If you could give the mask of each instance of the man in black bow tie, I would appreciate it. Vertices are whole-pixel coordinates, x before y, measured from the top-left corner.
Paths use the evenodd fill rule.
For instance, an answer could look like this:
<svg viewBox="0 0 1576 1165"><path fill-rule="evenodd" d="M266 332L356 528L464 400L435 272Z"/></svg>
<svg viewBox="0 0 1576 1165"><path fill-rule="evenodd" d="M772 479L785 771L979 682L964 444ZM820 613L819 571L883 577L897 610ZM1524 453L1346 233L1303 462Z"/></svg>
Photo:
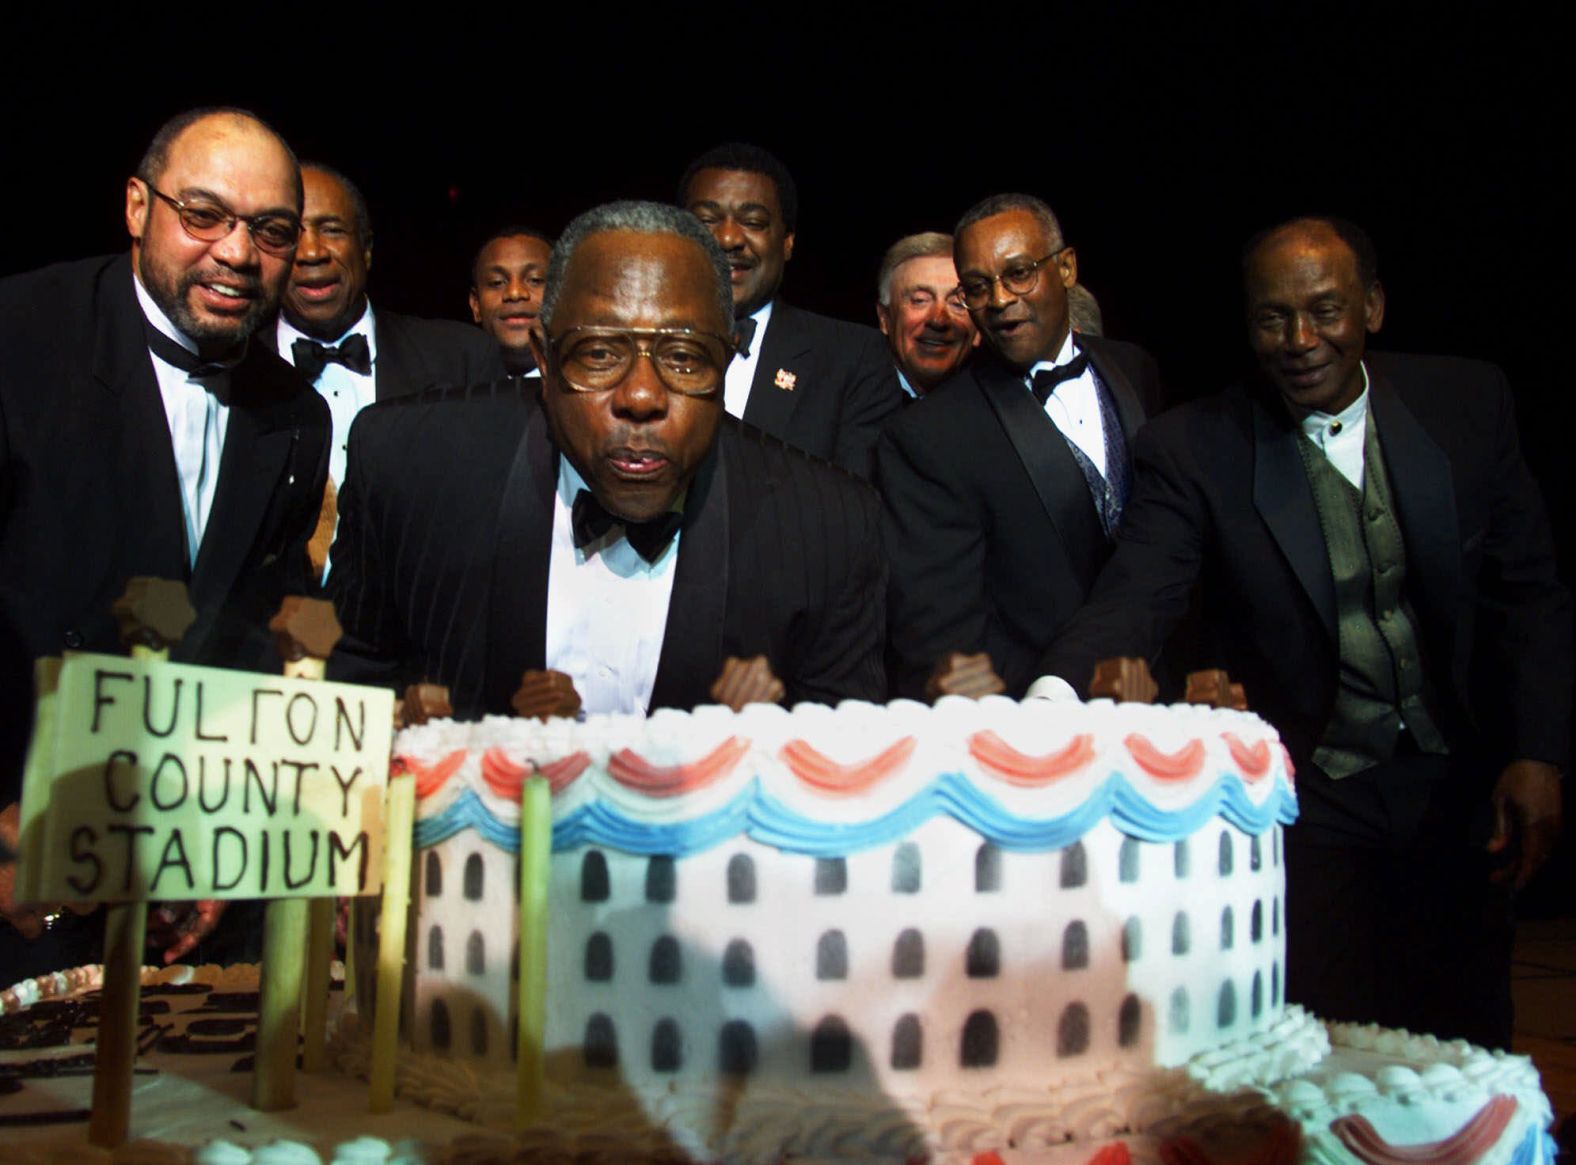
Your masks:
<svg viewBox="0 0 1576 1165"><path fill-rule="evenodd" d="M382 403L364 412L356 427L330 586L346 633L329 668L338 677L400 686L425 679L447 685L458 716L508 712L523 673L548 669L569 676L587 712L636 712L732 699L735 659L763 656L787 700L880 699L884 580L876 496L868 486L735 422L723 409L723 381L734 347L727 261L706 228L685 210L649 203L617 203L592 210L572 223L553 251L534 350L544 376Z"/></svg>
<svg viewBox="0 0 1576 1165"><path fill-rule="evenodd" d="M33 660L68 649L121 652L111 605L134 575L185 580L198 618L174 654L184 661L278 672L280 664L265 625L285 595L310 588L305 544L318 511L327 457L329 424L326 406L266 346L249 342L255 328L275 310L298 239L302 198L298 165L287 145L255 116L234 109L201 109L178 115L159 130L125 189L125 222L131 238L130 254L65 263L0 281L0 708L0 807L15 799L31 719ZM22 944L0 924L0 978L32 974L25 957L81 960L81 954Z"/></svg>
<svg viewBox="0 0 1576 1165"><path fill-rule="evenodd" d="M937 663L951 652L986 653L1009 694L1022 696L1036 678L1039 658L1061 625L1078 609L1106 557L1127 490L1128 439L1159 402L1159 379L1153 360L1137 346L1078 335L1069 328L1067 289L1077 281L1076 256L1048 205L1030 195L1008 194L986 199L964 214L955 231L954 257L962 297L985 343L979 356L886 427L876 449L877 482L885 500L893 686L899 694L921 697Z"/></svg>
<svg viewBox="0 0 1576 1165"><path fill-rule="evenodd" d="M371 307L366 294L373 254L373 234L365 197L351 180L330 166L310 162L303 165L304 206L301 237L291 269L275 337L279 354L298 368L330 406L334 435L328 476L336 490L344 483L345 447L354 416L369 403L435 386L475 383L505 376L499 350L484 336L458 321L426 320ZM324 546L332 531L332 493L325 508Z"/></svg>

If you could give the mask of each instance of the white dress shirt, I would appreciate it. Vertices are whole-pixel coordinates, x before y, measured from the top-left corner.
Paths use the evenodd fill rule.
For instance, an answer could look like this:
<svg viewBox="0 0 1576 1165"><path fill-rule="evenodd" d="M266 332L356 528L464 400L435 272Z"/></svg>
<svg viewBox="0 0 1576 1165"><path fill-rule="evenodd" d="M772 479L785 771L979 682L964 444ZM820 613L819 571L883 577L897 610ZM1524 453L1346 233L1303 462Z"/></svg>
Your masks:
<svg viewBox="0 0 1576 1165"><path fill-rule="evenodd" d="M1101 408L1094 373L1090 366L1082 374L1058 385L1043 407L1058 429L1086 455L1103 478L1106 474L1106 445ZM1041 370L1065 365L1077 356L1072 334L1070 330L1054 361L1041 361L1030 367L1025 383L1032 388L1034 374Z"/></svg>
<svg viewBox="0 0 1576 1165"><path fill-rule="evenodd" d="M1360 492L1364 487L1364 455L1369 389L1369 382L1365 364L1359 364L1363 374L1363 389L1359 397L1339 413L1334 415L1318 411L1306 411L1301 418L1302 430L1324 453L1329 462Z"/></svg>
<svg viewBox="0 0 1576 1165"><path fill-rule="evenodd" d="M898 368L896 371L900 388L910 399L918 399L919 394L912 386L908 380L902 369Z"/></svg>
<svg viewBox="0 0 1576 1165"><path fill-rule="evenodd" d="M372 370L365 376L333 361L326 363L314 387L329 405L332 421L332 442L330 451L329 476L338 490L344 483L349 431L357 413L376 399L375 384L377 349L373 312L369 302L359 320L337 339L326 345L335 348L351 335L360 334L367 338ZM277 328L277 348L282 358L293 365L295 361L293 346L297 339L317 340L288 323L281 314Z"/></svg>
<svg viewBox="0 0 1576 1165"><path fill-rule="evenodd" d="M727 413L741 419L747 405L761 350L773 310L773 303L769 302L749 317L757 321L749 355L736 354L726 370L725 379L724 407Z"/></svg>
<svg viewBox="0 0 1576 1165"><path fill-rule="evenodd" d="M613 526L607 535L581 549L574 545L572 506L585 481L566 457L560 457L550 554L545 651L546 668L569 674L582 701L582 713L645 713L650 707L672 591L681 534L676 536L654 563L647 563L623 536L622 526Z"/></svg>
<svg viewBox="0 0 1576 1165"><path fill-rule="evenodd" d="M169 427L179 480L189 565L194 567L218 484L229 411L223 400L228 394L230 375L226 369L203 377L193 377L149 350ZM193 354L197 352L196 344L176 327L133 274L134 288L145 317L157 330Z"/></svg>

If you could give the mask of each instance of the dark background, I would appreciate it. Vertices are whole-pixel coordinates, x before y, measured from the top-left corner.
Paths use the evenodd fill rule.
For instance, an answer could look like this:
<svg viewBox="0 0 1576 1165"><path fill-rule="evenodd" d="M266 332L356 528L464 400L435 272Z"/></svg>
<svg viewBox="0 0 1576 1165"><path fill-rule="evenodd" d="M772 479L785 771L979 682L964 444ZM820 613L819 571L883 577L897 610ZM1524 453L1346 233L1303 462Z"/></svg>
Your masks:
<svg viewBox="0 0 1576 1165"><path fill-rule="evenodd" d="M155 127L172 112L201 103L240 103L268 118L300 153L341 167L365 187L376 229L373 300L399 310L464 318L470 254L489 228L517 219L557 232L574 213L612 197L668 198L688 158L723 139L753 140L779 153L799 180L801 213L785 296L817 310L873 323L874 273L884 247L903 233L949 227L975 199L1007 189L1039 193L1057 209L1111 333L1153 350L1177 400L1215 390L1246 365L1237 284L1237 250L1252 230L1298 212L1324 210L1357 219L1375 236L1389 305L1380 346L1485 357L1505 367L1516 389L1527 455L1550 503L1567 580L1572 560L1571 355L1576 349L1571 231L1572 68L1550 6L1333 5L1190 11L1184 6L1105 5L1092 14L958 3L947 7L715 10L677 15L521 11L456 31L436 5L422 29L346 9L252 10L239 17L191 8L125 21L34 15L10 37L13 66L0 82L10 177L0 190L7 229L0 273L124 247L123 184Z"/></svg>

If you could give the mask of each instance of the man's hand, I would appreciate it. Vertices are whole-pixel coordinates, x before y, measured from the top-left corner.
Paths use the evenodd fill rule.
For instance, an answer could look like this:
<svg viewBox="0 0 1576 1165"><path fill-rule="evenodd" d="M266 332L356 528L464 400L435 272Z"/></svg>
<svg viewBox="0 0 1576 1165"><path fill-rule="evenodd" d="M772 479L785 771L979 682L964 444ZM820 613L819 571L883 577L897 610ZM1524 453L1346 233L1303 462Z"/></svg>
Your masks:
<svg viewBox="0 0 1576 1165"><path fill-rule="evenodd" d="M716 703L727 706L737 712L752 703L778 703L785 697L785 687L772 671L764 654L747 659L728 656L717 679L709 690L709 695Z"/></svg>
<svg viewBox="0 0 1576 1165"><path fill-rule="evenodd" d="M520 685L511 699L511 706L520 717L544 719L555 717L573 718L580 712L581 700L568 675L559 671L529 669L523 673Z"/></svg>
<svg viewBox="0 0 1576 1165"><path fill-rule="evenodd" d="M0 811L0 915L25 939L35 939L47 928L60 908L41 904L18 905L15 900L15 883L19 842L19 803L13 802Z"/></svg>
<svg viewBox="0 0 1576 1165"><path fill-rule="evenodd" d="M1561 794L1559 769L1549 763L1528 760L1516 760L1507 765L1498 778L1492 796L1495 819L1494 831L1487 845L1489 854L1505 854L1504 865L1493 875L1496 882L1512 884L1517 890L1523 888L1551 854L1561 829Z"/></svg>
<svg viewBox="0 0 1576 1165"><path fill-rule="evenodd" d="M1099 661L1088 689L1090 698L1109 698L1119 702L1153 704L1158 694L1158 688L1145 659L1133 657L1119 657Z"/></svg>
<svg viewBox="0 0 1576 1165"><path fill-rule="evenodd" d="M943 696L956 695L977 699L1005 692L1005 684L995 672L989 654L984 652L969 654L954 651L948 653L938 661L925 687L926 697L933 702Z"/></svg>
<svg viewBox="0 0 1576 1165"><path fill-rule="evenodd" d="M408 685L402 699L395 704L395 728L413 727L425 724L430 720L452 718L453 710L448 687L443 685L428 683Z"/></svg>
<svg viewBox="0 0 1576 1165"><path fill-rule="evenodd" d="M162 950L162 962L166 965L173 964L183 958L211 933L224 913L227 903L222 900L197 900L199 901L161 903L151 907L148 915L146 946L153 951Z"/></svg>

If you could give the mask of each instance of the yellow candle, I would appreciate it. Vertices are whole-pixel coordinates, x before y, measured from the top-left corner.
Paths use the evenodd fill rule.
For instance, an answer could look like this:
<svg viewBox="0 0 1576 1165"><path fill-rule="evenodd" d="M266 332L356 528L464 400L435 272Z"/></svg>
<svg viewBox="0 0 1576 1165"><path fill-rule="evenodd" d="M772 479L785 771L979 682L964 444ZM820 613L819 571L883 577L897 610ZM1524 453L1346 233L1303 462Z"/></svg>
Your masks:
<svg viewBox="0 0 1576 1165"><path fill-rule="evenodd" d="M520 852L520 898L517 1062L518 1066L516 1126L523 1129L542 1120L543 1112L548 930L548 890L552 836L551 796L548 781L538 774L527 778L522 793Z"/></svg>
<svg viewBox="0 0 1576 1165"><path fill-rule="evenodd" d="M261 1112L278 1111L295 1107L294 1089L307 933L308 899L269 899L264 908L263 960L261 965L258 1025L252 1085L252 1105Z"/></svg>
<svg viewBox="0 0 1576 1165"><path fill-rule="evenodd" d="M385 819L385 867L379 931L375 1008L370 1071L369 1106L373 1113L387 1112L393 1108L399 1018L402 990L410 887L411 853L415 798L415 777L409 773L389 778Z"/></svg>

